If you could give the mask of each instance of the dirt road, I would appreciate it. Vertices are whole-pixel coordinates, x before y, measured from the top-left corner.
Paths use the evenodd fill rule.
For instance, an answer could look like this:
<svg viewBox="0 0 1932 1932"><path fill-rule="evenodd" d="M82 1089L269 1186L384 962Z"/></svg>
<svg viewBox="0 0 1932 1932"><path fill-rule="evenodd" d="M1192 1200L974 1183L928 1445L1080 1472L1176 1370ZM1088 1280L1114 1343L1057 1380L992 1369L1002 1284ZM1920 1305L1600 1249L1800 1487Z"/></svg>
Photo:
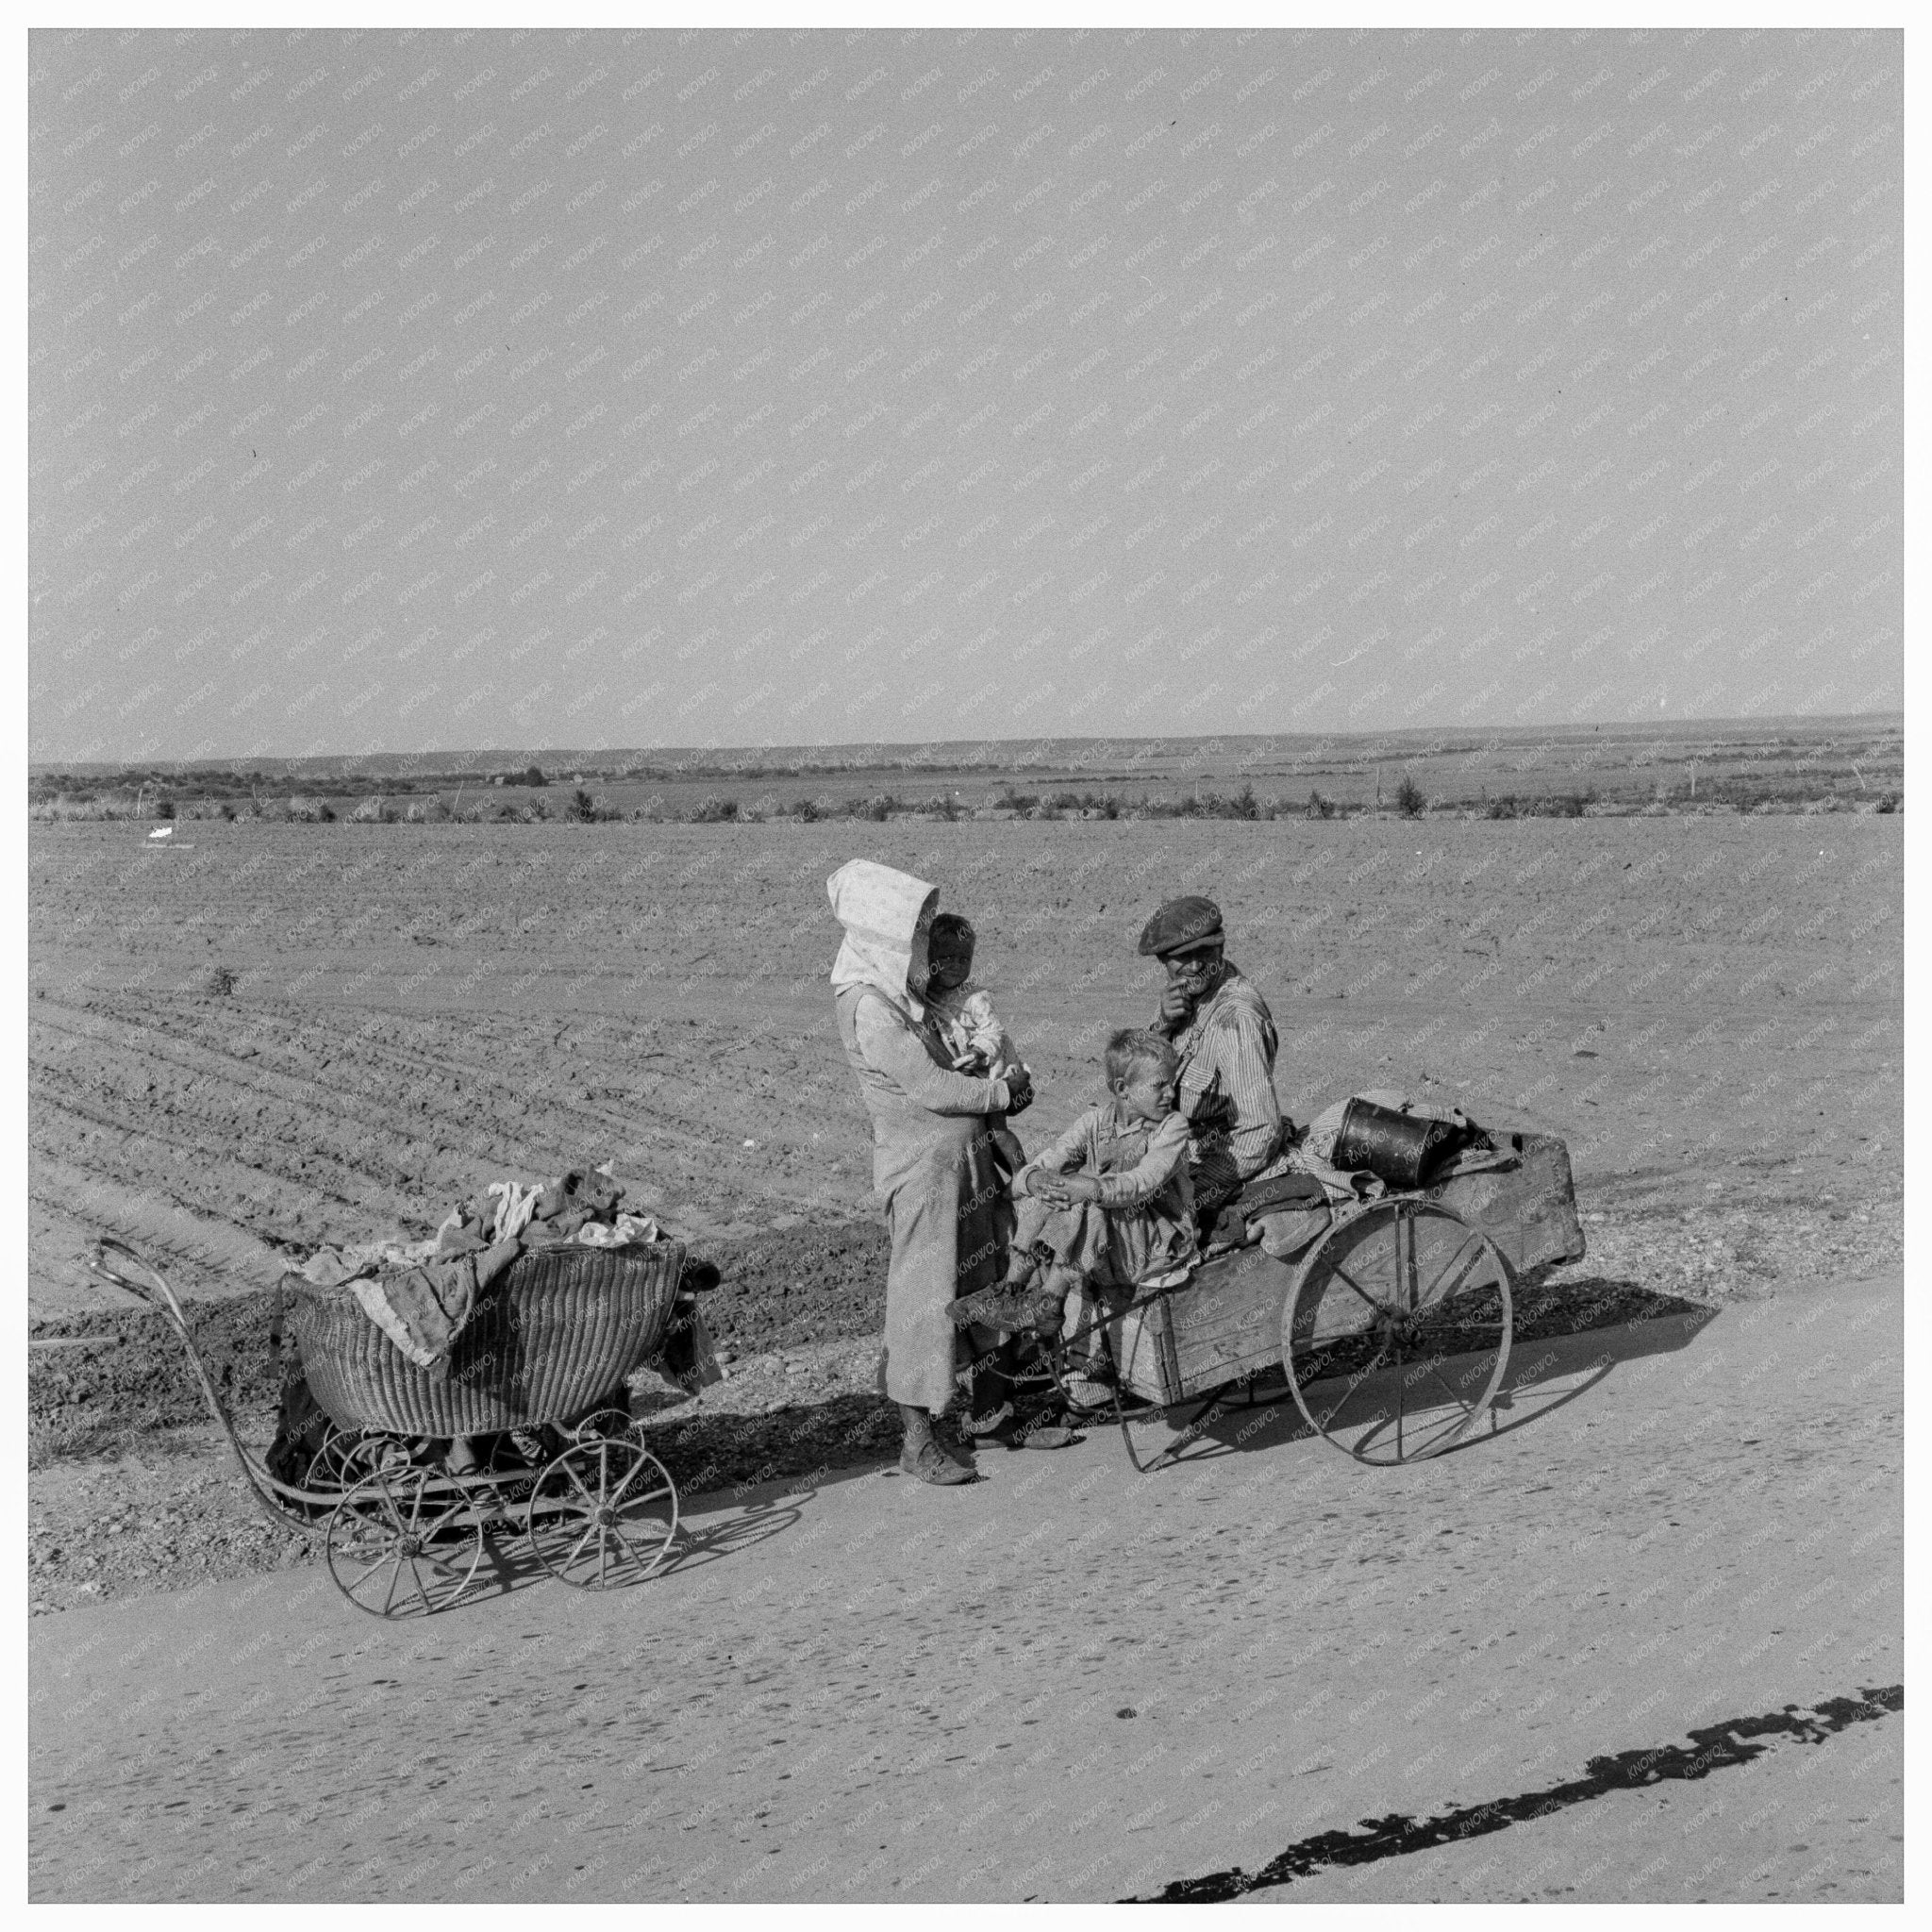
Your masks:
<svg viewBox="0 0 1932 1932"><path fill-rule="evenodd" d="M1507 1429L1469 1451L1404 1471L1368 1471L1291 1431L1280 1409L1227 1418L1176 1468L1141 1479L1105 1433L1059 1455L996 1455L973 1488L938 1493L886 1474L701 1507L682 1567L630 1592L596 1598L521 1576L495 1595L422 1625L383 1626L348 1608L314 1568L73 1612L33 1626L30 1882L36 1899L1103 1899L1134 1896L1898 1899L1902 1894L1901 1281L1826 1278L1689 1324L1579 1336L1522 1361Z"/></svg>

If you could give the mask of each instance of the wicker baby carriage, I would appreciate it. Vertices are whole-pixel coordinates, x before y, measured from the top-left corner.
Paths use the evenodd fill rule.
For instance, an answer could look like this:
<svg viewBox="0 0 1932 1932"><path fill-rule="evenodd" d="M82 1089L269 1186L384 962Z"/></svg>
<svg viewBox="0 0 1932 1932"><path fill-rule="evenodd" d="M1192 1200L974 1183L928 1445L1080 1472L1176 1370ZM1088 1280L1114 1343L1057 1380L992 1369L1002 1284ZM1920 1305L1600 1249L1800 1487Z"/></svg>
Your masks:
<svg viewBox="0 0 1932 1932"><path fill-rule="evenodd" d="M293 1273L282 1276L281 1290L292 1297L292 1328L311 1393L338 1426L436 1437L473 1436L572 1420L611 1400L630 1371L660 1345L670 1324L685 1253L681 1243L667 1241L615 1250L570 1244L527 1251L511 1265L459 1336L447 1361L431 1370L417 1366L365 1313L349 1287L318 1288Z"/></svg>
<svg viewBox="0 0 1932 1932"><path fill-rule="evenodd" d="M284 1524L322 1538L332 1578L358 1607L392 1619L453 1607L472 1593L486 1547L509 1533L521 1534L546 1572L580 1588L608 1588L653 1574L673 1552L679 1524L676 1487L621 1403L626 1374L660 1349L690 1298L679 1289L686 1251L675 1241L612 1250L568 1244L525 1253L504 1274L436 1370L418 1368L364 1313L351 1291L284 1275L280 1291L292 1295L292 1326L308 1389L332 1424L298 1483L281 1479L243 1444L198 1353L180 1302L156 1267L125 1243L103 1238L91 1252L91 1272L160 1311L185 1347L206 1400L264 1510Z"/></svg>

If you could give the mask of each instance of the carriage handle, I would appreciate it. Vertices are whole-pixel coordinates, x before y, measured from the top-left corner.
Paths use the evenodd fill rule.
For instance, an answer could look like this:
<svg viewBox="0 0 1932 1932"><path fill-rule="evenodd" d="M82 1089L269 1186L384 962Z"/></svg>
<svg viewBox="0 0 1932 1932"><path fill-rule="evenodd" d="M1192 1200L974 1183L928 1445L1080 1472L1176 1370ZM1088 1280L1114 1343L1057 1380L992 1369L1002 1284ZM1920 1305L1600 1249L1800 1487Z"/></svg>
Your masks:
<svg viewBox="0 0 1932 1932"><path fill-rule="evenodd" d="M84 1259L92 1274L161 1312L184 1347L207 1405L230 1444L257 1502L278 1525L313 1535L316 1526L284 1509L277 1497L327 1507L340 1500L336 1496L303 1491L279 1482L242 1441L195 1346L181 1305L161 1273L132 1246L111 1236L100 1236ZM151 1278L149 1284L129 1278L113 1265L110 1255L125 1257Z"/></svg>

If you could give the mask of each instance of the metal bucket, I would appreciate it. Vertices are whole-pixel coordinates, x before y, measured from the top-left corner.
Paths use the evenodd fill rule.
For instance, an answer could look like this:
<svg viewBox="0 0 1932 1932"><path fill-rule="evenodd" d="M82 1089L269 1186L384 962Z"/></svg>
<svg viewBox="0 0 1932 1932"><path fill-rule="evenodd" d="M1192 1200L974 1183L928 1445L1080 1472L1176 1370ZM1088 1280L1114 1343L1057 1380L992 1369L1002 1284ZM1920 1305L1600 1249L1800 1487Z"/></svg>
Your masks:
<svg viewBox="0 0 1932 1932"><path fill-rule="evenodd" d="M1392 1189L1414 1190L1428 1185L1438 1168L1457 1150L1462 1131L1451 1123L1400 1113L1357 1097L1348 1102L1330 1158L1335 1168L1368 1171Z"/></svg>

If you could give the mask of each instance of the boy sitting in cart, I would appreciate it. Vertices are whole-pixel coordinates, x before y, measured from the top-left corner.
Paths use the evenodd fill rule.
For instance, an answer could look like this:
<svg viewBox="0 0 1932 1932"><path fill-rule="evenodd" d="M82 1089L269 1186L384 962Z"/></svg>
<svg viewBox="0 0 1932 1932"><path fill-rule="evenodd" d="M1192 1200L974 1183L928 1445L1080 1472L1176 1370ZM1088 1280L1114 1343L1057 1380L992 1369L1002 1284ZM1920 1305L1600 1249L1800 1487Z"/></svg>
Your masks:
<svg viewBox="0 0 1932 1932"><path fill-rule="evenodd" d="M1110 1037L1105 1057L1108 1099L1089 1108L1050 1146L1020 1169L1012 1185L1019 1203L1008 1277L1002 1284L952 1304L954 1319L1008 1331L1028 1328L1074 1336L1088 1326L1084 1358L1097 1365L1102 1352L1096 1315L1134 1293L1184 1281L1198 1254L1188 1165L1189 1124L1176 1108L1177 1058L1172 1044L1151 1032L1124 1028ZM1104 1390L1096 1383L1073 1394L1104 1400Z"/></svg>

